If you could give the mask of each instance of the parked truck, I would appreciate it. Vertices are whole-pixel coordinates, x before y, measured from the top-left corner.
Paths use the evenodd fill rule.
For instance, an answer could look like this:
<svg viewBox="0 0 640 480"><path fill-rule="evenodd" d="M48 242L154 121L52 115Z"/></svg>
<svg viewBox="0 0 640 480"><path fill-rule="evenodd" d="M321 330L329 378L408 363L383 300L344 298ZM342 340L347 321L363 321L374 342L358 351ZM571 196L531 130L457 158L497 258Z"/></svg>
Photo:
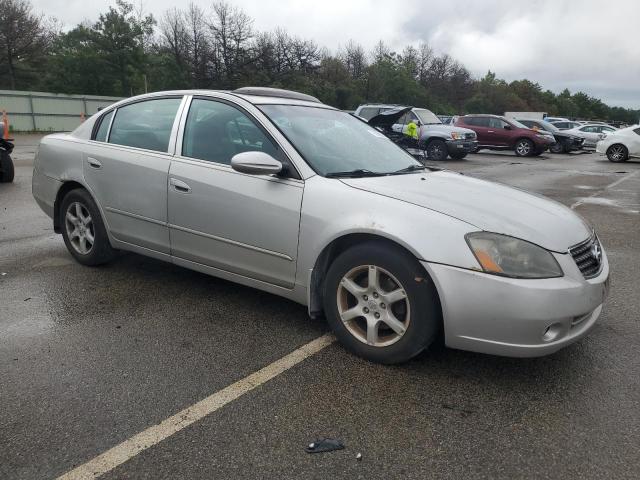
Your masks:
<svg viewBox="0 0 640 480"><path fill-rule="evenodd" d="M547 112L505 112L504 115L507 119L520 120L518 119L533 120L544 120L548 116Z"/></svg>

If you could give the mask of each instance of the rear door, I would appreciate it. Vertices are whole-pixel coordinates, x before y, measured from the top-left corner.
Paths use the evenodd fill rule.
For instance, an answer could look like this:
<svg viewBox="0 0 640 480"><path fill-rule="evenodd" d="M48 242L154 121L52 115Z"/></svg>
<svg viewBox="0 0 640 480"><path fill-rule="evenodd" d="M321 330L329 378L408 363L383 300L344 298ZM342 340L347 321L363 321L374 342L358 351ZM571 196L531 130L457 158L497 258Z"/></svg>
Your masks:
<svg viewBox="0 0 640 480"><path fill-rule="evenodd" d="M83 174L88 187L102 208L107 225L112 235L118 240L166 254L170 252L167 218L167 178L171 161L170 146L177 130L177 115L183 100L182 95L144 100L122 106L104 115L91 141L83 154Z"/></svg>
<svg viewBox="0 0 640 480"><path fill-rule="evenodd" d="M466 125L470 125L472 129L476 132L478 140L479 145L493 145L493 139L489 131L489 117L466 117L464 121Z"/></svg>
<svg viewBox="0 0 640 480"><path fill-rule="evenodd" d="M168 213L172 254L175 258L209 266L254 279L289 288L294 287L301 205L304 184L279 145L256 119L238 106L223 100L207 98L193 98L186 117L181 143L176 149L177 154L171 165L169 178ZM236 172L230 165L233 155L246 151L262 151L288 165L289 176L251 175Z"/></svg>

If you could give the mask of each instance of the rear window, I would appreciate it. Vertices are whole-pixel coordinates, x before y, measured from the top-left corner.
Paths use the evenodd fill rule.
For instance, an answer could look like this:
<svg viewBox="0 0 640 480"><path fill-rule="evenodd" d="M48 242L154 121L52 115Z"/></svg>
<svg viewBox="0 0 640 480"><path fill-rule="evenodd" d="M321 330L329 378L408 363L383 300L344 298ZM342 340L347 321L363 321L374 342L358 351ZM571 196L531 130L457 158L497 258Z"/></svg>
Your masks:
<svg viewBox="0 0 640 480"><path fill-rule="evenodd" d="M182 97L148 100L139 102L118 108L116 112L108 139L109 143L162 152L167 152L172 128L177 111L182 100Z"/></svg>
<svg viewBox="0 0 640 480"><path fill-rule="evenodd" d="M464 117L464 123L468 125L478 126L489 127L489 117Z"/></svg>

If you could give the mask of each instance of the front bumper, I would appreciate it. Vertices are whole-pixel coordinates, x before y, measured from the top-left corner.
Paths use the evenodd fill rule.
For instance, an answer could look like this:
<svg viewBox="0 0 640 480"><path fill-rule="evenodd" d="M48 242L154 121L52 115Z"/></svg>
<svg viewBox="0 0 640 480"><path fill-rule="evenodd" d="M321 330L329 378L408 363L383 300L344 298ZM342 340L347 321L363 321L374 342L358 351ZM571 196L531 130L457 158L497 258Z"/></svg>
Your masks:
<svg viewBox="0 0 640 480"><path fill-rule="evenodd" d="M468 153L473 152L477 149L478 145L478 140L473 140L461 139L459 140L447 140L446 143L449 154L464 153Z"/></svg>
<svg viewBox="0 0 640 480"><path fill-rule="evenodd" d="M550 354L574 342L588 333L594 325L601 312L603 303L608 293L609 265L604 253L600 275L586 281L570 255L555 254L556 258L566 274L560 278L531 280L507 278L445 265L422 262L434 281L438 290L442 307L446 345L450 347L490 354L517 357L534 357Z"/></svg>

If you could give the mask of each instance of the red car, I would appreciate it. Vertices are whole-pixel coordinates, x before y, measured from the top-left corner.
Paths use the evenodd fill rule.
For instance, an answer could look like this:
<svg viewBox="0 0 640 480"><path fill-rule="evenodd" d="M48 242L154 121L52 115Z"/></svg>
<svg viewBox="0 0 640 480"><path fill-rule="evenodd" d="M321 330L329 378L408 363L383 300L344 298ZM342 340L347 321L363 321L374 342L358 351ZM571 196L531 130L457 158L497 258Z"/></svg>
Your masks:
<svg viewBox="0 0 640 480"><path fill-rule="evenodd" d="M517 156L530 156L539 155L555 143L555 138L551 135L535 131L516 121L495 115L473 115L460 116L456 121L455 126L467 128L477 132L478 149L503 150L514 150Z"/></svg>

